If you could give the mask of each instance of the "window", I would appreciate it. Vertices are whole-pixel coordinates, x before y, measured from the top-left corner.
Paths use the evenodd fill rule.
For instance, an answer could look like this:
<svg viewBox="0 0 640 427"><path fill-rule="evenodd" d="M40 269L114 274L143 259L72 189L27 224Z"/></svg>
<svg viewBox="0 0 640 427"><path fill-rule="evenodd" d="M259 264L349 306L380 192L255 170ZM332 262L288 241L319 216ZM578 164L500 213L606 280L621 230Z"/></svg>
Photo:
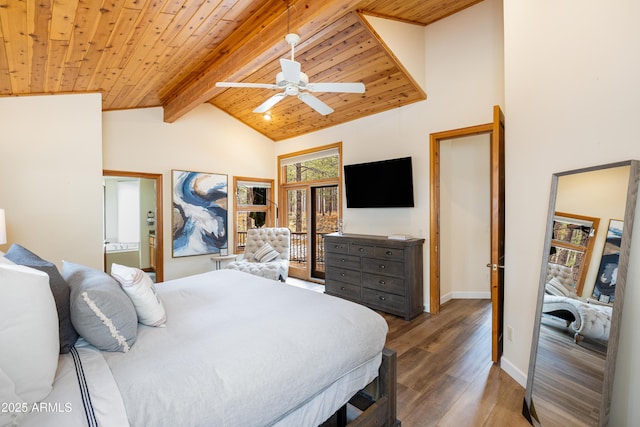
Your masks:
<svg viewBox="0 0 640 427"><path fill-rule="evenodd" d="M266 179L239 177L234 177L235 213L234 229L235 233L235 253L243 252L245 247L247 230L253 228L271 227L275 225L274 212L277 214L277 206L273 199L273 180Z"/></svg>
<svg viewBox="0 0 640 427"><path fill-rule="evenodd" d="M549 259L551 263L563 265L572 269L574 284L577 294L581 296L590 262L593 247L595 240L595 233L599 224L599 219L578 215L556 212L553 224L553 236L551 244L551 253Z"/></svg>
<svg viewBox="0 0 640 427"><path fill-rule="evenodd" d="M288 184L329 179L338 179L340 176L340 157L338 148L330 148L306 153L301 155L297 155L281 159L280 163L283 168L283 184Z"/></svg>

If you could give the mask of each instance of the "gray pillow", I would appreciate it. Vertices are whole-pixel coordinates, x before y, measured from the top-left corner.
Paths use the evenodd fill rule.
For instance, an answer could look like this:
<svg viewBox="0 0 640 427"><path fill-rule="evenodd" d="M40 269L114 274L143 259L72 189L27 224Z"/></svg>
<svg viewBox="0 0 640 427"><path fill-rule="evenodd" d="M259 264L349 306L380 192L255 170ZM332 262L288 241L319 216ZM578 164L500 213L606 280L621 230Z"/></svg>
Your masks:
<svg viewBox="0 0 640 427"><path fill-rule="evenodd" d="M67 281L71 289L70 303L71 309L71 320L75 328L84 339L97 348L104 351L115 351L128 352L136 340L138 320L133 303L113 278L104 272L81 265L64 261L62 268L62 275Z"/></svg>
<svg viewBox="0 0 640 427"><path fill-rule="evenodd" d="M60 353L68 353L78 338L78 333L73 326L71 321L69 297L70 297L70 289L67 283L61 275L54 263L44 260L35 254L18 244L13 244L5 255L5 258L10 260L17 264L27 266L41 271L45 273L49 276L49 284L55 301L58 314L60 349Z"/></svg>

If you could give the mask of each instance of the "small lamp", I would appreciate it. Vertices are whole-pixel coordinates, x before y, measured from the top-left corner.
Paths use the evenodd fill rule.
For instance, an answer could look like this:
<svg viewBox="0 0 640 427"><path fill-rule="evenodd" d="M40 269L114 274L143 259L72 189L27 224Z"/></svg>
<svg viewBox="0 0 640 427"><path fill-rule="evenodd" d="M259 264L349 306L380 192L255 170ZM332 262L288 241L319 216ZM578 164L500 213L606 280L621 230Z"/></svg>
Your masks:
<svg viewBox="0 0 640 427"><path fill-rule="evenodd" d="M6 244L7 242L6 234L5 213L4 209L0 209L0 245Z"/></svg>

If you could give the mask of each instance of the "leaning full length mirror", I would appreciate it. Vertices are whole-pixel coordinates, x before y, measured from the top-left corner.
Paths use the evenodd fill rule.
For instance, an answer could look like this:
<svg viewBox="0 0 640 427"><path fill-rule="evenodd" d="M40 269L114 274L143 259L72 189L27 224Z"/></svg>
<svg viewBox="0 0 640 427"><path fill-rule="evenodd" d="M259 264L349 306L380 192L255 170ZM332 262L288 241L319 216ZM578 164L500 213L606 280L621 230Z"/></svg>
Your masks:
<svg viewBox="0 0 640 427"><path fill-rule="evenodd" d="M550 426L606 426L608 422L621 315L624 297L630 243L638 188L639 164L636 160L555 174L553 177L536 315L523 413L533 425Z"/></svg>

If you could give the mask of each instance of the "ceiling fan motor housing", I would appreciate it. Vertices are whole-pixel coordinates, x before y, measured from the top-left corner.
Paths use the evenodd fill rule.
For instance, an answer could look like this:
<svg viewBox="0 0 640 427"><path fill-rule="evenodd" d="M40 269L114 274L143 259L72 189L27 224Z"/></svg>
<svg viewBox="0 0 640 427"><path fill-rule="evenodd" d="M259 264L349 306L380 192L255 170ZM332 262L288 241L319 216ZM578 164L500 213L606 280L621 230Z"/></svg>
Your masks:
<svg viewBox="0 0 640 427"><path fill-rule="evenodd" d="M299 82L290 82L285 80L283 72L279 72L276 76L276 85L284 90L287 95L298 95L300 92L300 90L304 90L309 81L308 76L304 72L300 72Z"/></svg>

